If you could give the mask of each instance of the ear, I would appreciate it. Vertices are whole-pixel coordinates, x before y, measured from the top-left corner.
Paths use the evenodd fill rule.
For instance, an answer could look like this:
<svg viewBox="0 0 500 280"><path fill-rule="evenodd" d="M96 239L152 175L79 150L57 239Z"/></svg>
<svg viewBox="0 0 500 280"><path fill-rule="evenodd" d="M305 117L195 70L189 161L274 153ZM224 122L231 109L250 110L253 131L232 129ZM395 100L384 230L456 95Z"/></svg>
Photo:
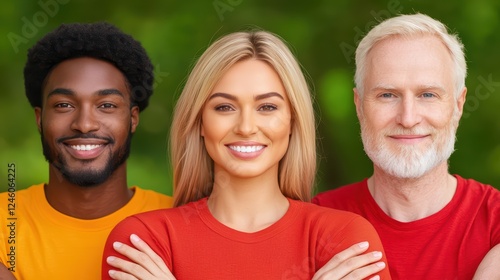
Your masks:
<svg viewBox="0 0 500 280"><path fill-rule="evenodd" d="M354 97L354 101L356 109L356 111L358 119L362 116L361 111L362 113L362 107L361 109L362 104L360 95L357 89L358 88L353 88Z"/></svg>
<svg viewBox="0 0 500 280"><path fill-rule="evenodd" d="M462 91L458 97L456 102L457 102L458 111L460 115L461 117L463 112L463 107L465 103L466 99L467 89L465 86Z"/></svg>
<svg viewBox="0 0 500 280"><path fill-rule="evenodd" d="M139 107L137 106L135 106L131 108L131 133L135 133L137 127L139 123L139 116L140 112L139 111Z"/></svg>
<svg viewBox="0 0 500 280"><path fill-rule="evenodd" d="M41 128L42 126L41 122L42 120L42 108L40 107L35 107L34 109L35 117L37 125L38 130L41 134L42 128Z"/></svg>

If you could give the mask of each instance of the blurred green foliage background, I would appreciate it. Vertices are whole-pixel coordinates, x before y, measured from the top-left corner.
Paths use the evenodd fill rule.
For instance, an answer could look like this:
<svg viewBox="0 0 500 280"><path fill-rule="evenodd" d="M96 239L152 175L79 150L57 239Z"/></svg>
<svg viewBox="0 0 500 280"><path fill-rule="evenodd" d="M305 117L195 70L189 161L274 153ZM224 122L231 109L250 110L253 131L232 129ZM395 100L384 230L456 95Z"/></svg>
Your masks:
<svg viewBox="0 0 500 280"><path fill-rule="evenodd" d="M459 130L456 151L450 159L450 171L500 187L500 181L500 96L500 32L500 2L495 0L461 0L441 2L417 0L313 0L309 1L229 0L202 0L182 1L160 0L141 1L95 0L13 0L2 2L0 12L0 49L2 60L0 66L0 192L7 189L7 164L16 163L16 179L18 190L47 180L48 168L42 154L39 134L36 128L34 114L24 94L22 73L28 48L44 35L62 23L105 21L113 23L143 43L156 68L155 92L151 99L149 108L141 114L139 129L134 137L131 157L128 162L129 185L138 185L168 194L172 194L171 173L167 158L167 139L173 105L195 60L211 42L222 35L235 31L256 27L277 33L289 43L308 75L316 103L320 168L317 178L317 191L334 188L347 183L358 181L371 174L372 166L362 149L352 96L354 66L353 55L357 41L378 21L402 13L422 12L440 20L460 35L465 45L468 64L468 98Z"/></svg>

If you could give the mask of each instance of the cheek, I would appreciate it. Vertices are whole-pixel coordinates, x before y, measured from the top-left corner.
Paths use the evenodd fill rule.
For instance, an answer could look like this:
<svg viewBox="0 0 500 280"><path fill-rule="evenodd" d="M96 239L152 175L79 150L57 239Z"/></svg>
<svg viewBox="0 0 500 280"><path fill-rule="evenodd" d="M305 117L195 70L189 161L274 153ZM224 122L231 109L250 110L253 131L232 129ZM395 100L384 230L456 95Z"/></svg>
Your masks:
<svg viewBox="0 0 500 280"><path fill-rule="evenodd" d="M223 130L224 130L223 124L218 123L213 120L207 119L206 118L201 126L201 130L203 138L204 143L207 150L210 150L210 147L215 145L219 142L221 141L224 136Z"/></svg>
<svg viewBox="0 0 500 280"><path fill-rule="evenodd" d="M429 110L430 113L427 116L428 121L430 125L436 128L443 128L449 126L452 122L456 121L456 118L455 113L453 108L449 108L451 109L443 109Z"/></svg>
<svg viewBox="0 0 500 280"><path fill-rule="evenodd" d="M388 126L393 126L396 118L395 111L393 110L384 110L383 108L375 109L365 109L360 112L359 119L360 123L362 123L368 128L378 130Z"/></svg>
<svg viewBox="0 0 500 280"><path fill-rule="evenodd" d="M57 137L61 137L68 134L69 128L71 122L66 118L57 118L57 120L49 115L46 115L42 117L41 122L41 128L43 132L46 139Z"/></svg>
<svg viewBox="0 0 500 280"><path fill-rule="evenodd" d="M291 132L291 116L289 115L280 115L278 116L274 116L270 119L266 118L262 120L262 125L261 127L269 132L282 136L288 136Z"/></svg>

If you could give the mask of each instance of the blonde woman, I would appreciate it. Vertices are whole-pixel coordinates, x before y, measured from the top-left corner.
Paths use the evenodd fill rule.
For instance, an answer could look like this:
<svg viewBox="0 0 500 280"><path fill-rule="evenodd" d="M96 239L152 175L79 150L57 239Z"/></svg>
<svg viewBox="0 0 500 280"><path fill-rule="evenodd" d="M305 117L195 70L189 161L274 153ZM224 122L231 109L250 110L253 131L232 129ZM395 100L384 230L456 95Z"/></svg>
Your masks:
<svg viewBox="0 0 500 280"><path fill-rule="evenodd" d="M371 225L361 217L350 213L319 207L309 203L316 170L316 145L314 112L308 86L298 63L284 42L275 35L266 31L232 33L223 37L211 45L199 59L191 73L176 106L171 131L171 151L174 170L175 208L145 213L128 218L116 226L108 238L104 253L102 275L104 279L201 279L327 279L357 279L368 277L390 279L379 237ZM369 253L358 255L369 248Z"/></svg>

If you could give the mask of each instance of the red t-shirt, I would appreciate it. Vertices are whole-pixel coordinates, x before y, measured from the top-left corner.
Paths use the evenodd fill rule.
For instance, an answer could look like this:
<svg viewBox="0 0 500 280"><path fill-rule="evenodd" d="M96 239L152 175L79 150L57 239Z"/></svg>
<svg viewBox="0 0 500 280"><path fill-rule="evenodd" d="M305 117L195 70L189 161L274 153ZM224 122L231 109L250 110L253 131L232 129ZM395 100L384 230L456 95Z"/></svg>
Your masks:
<svg viewBox="0 0 500 280"><path fill-rule="evenodd" d="M473 180L467 180L455 175L458 183L456 192L453 198L442 210L428 217L415 221L406 223L397 221L385 214L372 197L368 189L367 180L322 193L313 198L313 203L324 206L353 212L359 214L369 220L374 226L379 234L386 252L392 277L396 279L472 279L479 264L488 251L495 245L500 243L500 192L492 187Z"/></svg>
<svg viewBox="0 0 500 280"><path fill-rule="evenodd" d="M114 241L130 244L129 239L130 234L135 233L148 243L163 260L177 279L253 279L311 279L315 272L337 253L361 241L370 241L369 251L383 251L380 240L373 226L362 217L348 212L330 209L307 203L289 199L290 205L285 215L275 223L260 231L252 233L241 232L223 225L212 216L207 206L207 198L175 208L144 213L127 218L115 227L108 238L104 252L102 275L104 279L109 279L108 270L112 268L104 261L109 255L118 256L111 246ZM386 267L382 272L378 273L382 279L390 279L389 271Z"/></svg>

